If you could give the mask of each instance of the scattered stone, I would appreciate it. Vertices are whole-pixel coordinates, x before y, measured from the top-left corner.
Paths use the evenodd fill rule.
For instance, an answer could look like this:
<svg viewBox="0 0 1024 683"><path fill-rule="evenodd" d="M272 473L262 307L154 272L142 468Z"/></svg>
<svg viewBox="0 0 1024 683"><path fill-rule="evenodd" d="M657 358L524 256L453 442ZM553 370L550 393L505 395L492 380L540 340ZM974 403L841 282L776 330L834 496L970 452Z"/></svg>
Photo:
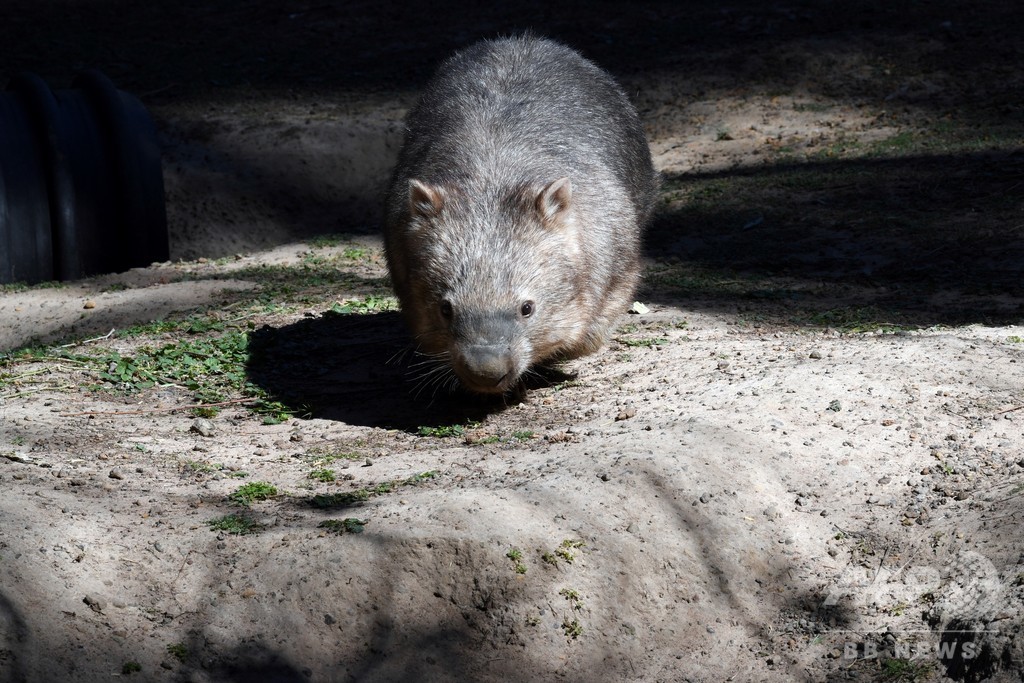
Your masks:
<svg viewBox="0 0 1024 683"><path fill-rule="evenodd" d="M633 407L628 407L623 409L619 412L615 418L615 421L623 421L635 417L636 413L636 409Z"/></svg>
<svg viewBox="0 0 1024 683"><path fill-rule="evenodd" d="M704 504L707 504L710 500L712 498L712 494L706 493L704 494L703 494L699 497L699 501Z"/></svg>
<svg viewBox="0 0 1024 683"><path fill-rule="evenodd" d="M334 624L336 623L336 619L330 614L325 614L324 617L324 623L329 626Z"/></svg>
<svg viewBox="0 0 1024 683"><path fill-rule="evenodd" d="M101 613L106 606L105 601L93 595L89 594L83 598L83 602L91 608L94 612Z"/></svg>
<svg viewBox="0 0 1024 683"><path fill-rule="evenodd" d="M190 431L204 437L210 437L214 435L215 431L214 424L209 420L205 418L198 418L191 424Z"/></svg>
<svg viewBox="0 0 1024 683"><path fill-rule="evenodd" d="M96 308L96 302L93 300L89 299L84 302L83 308L87 310L90 310Z"/></svg>
<svg viewBox="0 0 1024 683"><path fill-rule="evenodd" d="M108 474L109 478L117 480L124 480L124 473L122 469L118 467L114 467Z"/></svg>
<svg viewBox="0 0 1024 683"><path fill-rule="evenodd" d="M806 497L801 496L796 499L795 503L799 506L803 507L810 504L810 500Z"/></svg>
<svg viewBox="0 0 1024 683"><path fill-rule="evenodd" d="M810 352L809 357L812 359L821 359L822 357L822 353L818 350L815 349Z"/></svg>
<svg viewBox="0 0 1024 683"><path fill-rule="evenodd" d="M644 304L636 300L631 306L627 313L641 315L645 314L649 312L649 308Z"/></svg>

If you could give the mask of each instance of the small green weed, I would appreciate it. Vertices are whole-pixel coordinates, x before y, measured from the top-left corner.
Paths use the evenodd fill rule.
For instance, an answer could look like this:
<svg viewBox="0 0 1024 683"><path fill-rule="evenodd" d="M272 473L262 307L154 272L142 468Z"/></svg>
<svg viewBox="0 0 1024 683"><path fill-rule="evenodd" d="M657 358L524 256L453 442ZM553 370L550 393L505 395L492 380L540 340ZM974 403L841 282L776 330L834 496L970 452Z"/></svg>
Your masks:
<svg viewBox="0 0 1024 683"><path fill-rule="evenodd" d="M1007 341L1010 343L1019 344L1024 343L1024 337L1016 335L1012 335L1007 337Z"/></svg>
<svg viewBox="0 0 1024 683"><path fill-rule="evenodd" d="M654 337L656 338L636 339L619 338L617 341L625 346L630 347L650 348L656 346L660 346L668 343L669 339L662 337Z"/></svg>
<svg viewBox="0 0 1024 683"><path fill-rule="evenodd" d="M347 300L339 304L336 304L330 309L333 313L345 315L352 314L366 314L398 310L399 306L396 298L392 296L385 296L370 295L361 300Z"/></svg>
<svg viewBox="0 0 1024 683"><path fill-rule="evenodd" d="M573 563L575 559L575 556L572 550L581 548L585 546L584 541L565 539L554 552L559 557L569 564Z"/></svg>
<svg viewBox="0 0 1024 683"><path fill-rule="evenodd" d="M371 497L390 493L400 488L408 486L415 486L438 475L436 471L427 471L407 478L380 483L370 488L362 488L352 491L317 495L309 499L309 504L315 507L323 509L347 507L367 500Z"/></svg>
<svg viewBox="0 0 1024 683"><path fill-rule="evenodd" d="M523 555L520 549L512 548L506 553L506 557L513 561L516 573L521 574L525 574L527 571L527 567L522 561Z"/></svg>
<svg viewBox="0 0 1024 683"><path fill-rule="evenodd" d="M869 332L891 333L912 328L894 322L885 320L883 313L875 308L869 307L851 307L832 309L812 314L802 321L814 326L827 327L854 334Z"/></svg>
<svg viewBox="0 0 1024 683"><path fill-rule="evenodd" d="M309 501L312 506L323 509L346 507L368 500L370 496L370 492L365 489L358 489L354 491L315 495Z"/></svg>
<svg viewBox="0 0 1024 683"><path fill-rule="evenodd" d="M224 532L235 535L246 535L255 533L263 529L263 525L245 515L234 514L230 514L223 517L208 521L211 530Z"/></svg>
<svg viewBox="0 0 1024 683"><path fill-rule="evenodd" d="M217 472L224 469L224 465L217 463L213 463L204 461L186 460L182 468L187 472L191 472L199 474L207 474Z"/></svg>
<svg viewBox="0 0 1024 683"><path fill-rule="evenodd" d="M122 675L132 675L130 674L141 672L142 668L140 664L134 661L128 661L123 664L121 671Z"/></svg>
<svg viewBox="0 0 1024 683"><path fill-rule="evenodd" d="M571 608L575 611L582 608L582 600L580 594L574 589L564 588L559 591L559 595L563 596L569 601Z"/></svg>
<svg viewBox="0 0 1024 683"><path fill-rule="evenodd" d="M240 487L235 491L227 496L228 500L236 505L245 506L250 506L253 502L265 500L278 494L277 488L269 483L261 482L251 482Z"/></svg>
<svg viewBox="0 0 1024 683"><path fill-rule="evenodd" d="M342 257L348 260L358 261L365 260L369 255L369 250L364 248L356 247L346 247L342 253Z"/></svg>
<svg viewBox="0 0 1024 683"><path fill-rule="evenodd" d="M536 436L534 432L529 430L522 430L513 432L512 437L520 441L527 441L532 439Z"/></svg>
<svg viewBox="0 0 1024 683"><path fill-rule="evenodd" d="M188 649L184 644L180 643L172 644L167 646L167 652L180 661L185 661L188 655Z"/></svg>
<svg viewBox="0 0 1024 683"><path fill-rule="evenodd" d="M579 619L574 619L570 620L568 617L564 617L562 627L563 631L567 637L573 640L577 639L583 633L583 629L578 620Z"/></svg>
<svg viewBox="0 0 1024 683"><path fill-rule="evenodd" d="M318 528L323 528L334 534L354 533L358 534L363 532L368 520L361 520L353 518L345 518L340 520L336 519L324 520L318 524Z"/></svg>
<svg viewBox="0 0 1024 683"><path fill-rule="evenodd" d="M334 482L336 479L336 475L333 470L324 468L314 470L309 473L308 478L324 483Z"/></svg>
<svg viewBox="0 0 1024 683"><path fill-rule="evenodd" d="M420 426L417 433L421 436L428 436L440 438L455 437L460 437L465 435L465 427L461 425L457 425L433 427L425 426Z"/></svg>
<svg viewBox="0 0 1024 683"><path fill-rule="evenodd" d="M923 680L932 674L934 670L934 662L916 662L905 659L892 658L885 661L882 666L882 680L889 682L910 683Z"/></svg>

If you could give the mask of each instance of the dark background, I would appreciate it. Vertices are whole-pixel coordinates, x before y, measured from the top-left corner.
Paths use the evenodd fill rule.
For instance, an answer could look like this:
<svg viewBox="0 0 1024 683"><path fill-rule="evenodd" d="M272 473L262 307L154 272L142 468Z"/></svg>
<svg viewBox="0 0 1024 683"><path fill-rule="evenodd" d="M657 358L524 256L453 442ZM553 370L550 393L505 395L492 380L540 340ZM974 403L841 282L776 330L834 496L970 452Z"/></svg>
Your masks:
<svg viewBox="0 0 1024 683"><path fill-rule="evenodd" d="M1024 15L1017 2L920 1L670 2L341 2L191 1L181 2L12 0L0 9L0 77L32 69L56 87L67 86L77 68L100 67L123 89L139 96L163 125L182 109L283 97L303 101L411 101L440 58L478 39L531 30L569 43L615 74L635 98L651 134L679 133L687 124L663 113L676 103L714 97L725 90L735 97L764 98L793 93L876 114L886 126L913 132L913 143L890 154L837 153L833 158L767 160L758 166L666 175L666 205L647 234L647 253L670 269L642 294L740 310L751 302L799 300L811 282L822 286L811 294L910 325L1022 320L1024 248L1024 112L1023 107ZM739 277L749 284L738 292L721 285ZM698 280L678 276L673 267L706 274ZM372 222L351 226L352 230L373 230Z"/></svg>

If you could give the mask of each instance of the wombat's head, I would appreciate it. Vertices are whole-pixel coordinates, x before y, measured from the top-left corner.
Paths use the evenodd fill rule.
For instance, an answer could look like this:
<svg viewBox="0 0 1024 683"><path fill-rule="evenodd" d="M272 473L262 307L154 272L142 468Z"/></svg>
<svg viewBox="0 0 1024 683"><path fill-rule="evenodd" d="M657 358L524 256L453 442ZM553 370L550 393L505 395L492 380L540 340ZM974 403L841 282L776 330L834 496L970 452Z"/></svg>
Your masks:
<svg viewBox="0 0 1024 683"><path fill-rule="evenodd" d="M465 389L483 393L503 393L518 386L524 373L534 364L566 353L578 346L586 328L584 322L579 235L572 209L572 185L568 178L560 178L543 185L522 184L515 191L467 191L455 184L433 184L409 180L407 211L394 234L388 235L388 257L393 279L405 315L421 351L450 366Z"/></svg>

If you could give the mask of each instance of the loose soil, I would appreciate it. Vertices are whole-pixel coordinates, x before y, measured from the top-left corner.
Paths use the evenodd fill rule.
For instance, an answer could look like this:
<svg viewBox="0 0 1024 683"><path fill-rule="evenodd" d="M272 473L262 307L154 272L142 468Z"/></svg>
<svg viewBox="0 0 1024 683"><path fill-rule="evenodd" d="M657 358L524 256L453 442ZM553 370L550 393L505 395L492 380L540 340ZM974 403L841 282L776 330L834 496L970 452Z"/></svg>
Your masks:
<svg viewBox="0 0 1024 683"><path fill-rule="evenodd" d="M144 681L566 680L707 681L1018 681L1024 677L1024 226L1023 19L1015 3L738 3L510 3L490 9L441 0L420 17L399 3L191 2L17 2L0 22L0 63L66 84L74 67L96 64L144 102L159 122L173 261L63 285L0 291L0 681L91 681L119 676ZM643 314L626 316L608 348L536 378L523 401L449 395L424 378L390 299L377 229L381 193L401 138L401 118L440 57L477 39L528 29L569 42L616 74L639 106L664 183L661 211L648 232ZM119 365L193 343L218 343L244 338L242 365L208 365L204 378L245 374L215 400L185 379L145 381ZM240 505L237 490L262 481L276 490Z"/></svg>

